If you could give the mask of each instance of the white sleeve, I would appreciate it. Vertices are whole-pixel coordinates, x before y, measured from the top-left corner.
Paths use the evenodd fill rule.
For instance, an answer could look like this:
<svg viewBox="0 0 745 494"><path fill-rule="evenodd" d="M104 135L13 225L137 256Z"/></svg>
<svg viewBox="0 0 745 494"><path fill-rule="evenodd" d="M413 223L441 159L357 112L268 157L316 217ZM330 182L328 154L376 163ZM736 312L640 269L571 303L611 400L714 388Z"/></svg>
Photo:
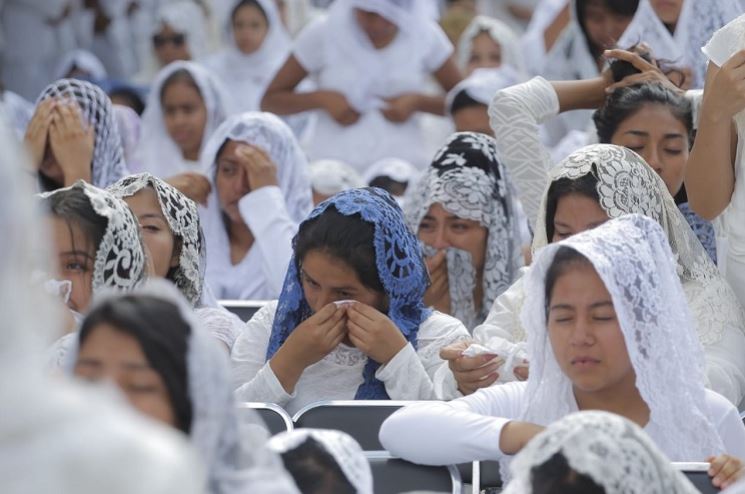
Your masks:
<svg viewBox="0 0 745 494"><path fill-rule="evenodd" d="M277 378L266 359L266 353L276 310L277 303L273 302L261 308L247 324L233 346L231 353L232 376L236 400L241 401L265 402L283 405L294 397L286 392Z"/></svg>
<svg viewBox="0 0 745 494"><path fill-rule="evenodd" d="M421 324L417 339L418 349L415 351L412 345L408 344L392 359L385 365L380 367L376 373L376 378L384 382L387 392L391 399L398 400L433 400L443 398L435 392L434 377L440 367L447 367L447 363L439 358L439 351L443 347L469 337L467 330L459 320L440 313L435 313Z"/></svg>
<svg viewBox="0 0 745 494"><path fill-rule="evenodd" d="M292 248L292 240L299 226L290 218L282 192L278 186L265 186L251 192L239 200L239 209L242 217L253 234L255 245L259 249L263 261L262 270L272 292L279 296L282 290L287 269L293 253Z"/></svg>
<svg viewBox="0 0 745 494"><path fill-rule="evenodd" d="M201 307L194 310L194 313L200 321L202 325L212 336L226 345L228 349L232 348L239 334L241 334L245 324L234 314L220 307Z"/></svg>
<svg viewBox="0 0 745 494"><path fill-rule="evenodd" d="M304 69L310 74L318 72L323 68L325 61L325 52L324 48L327 23L324 19L318 19L307 26L299 33L294 43L292 53Z"/></svg>
<svg viewBox="0 0 745 494"><path fill-rule="evenodd" d="M536 77L527 82L500 90L496 93L489 107L490 124L494 132L500 156L518 191L522 203L531 225L535 225L542 198L548 179L548 173L552 167L551 155L541 142L539 125L551 117L558 115L559 111L558 97L552 85L541 77Z"/></svg>
<svg viewBox="0 0 745 494"><path fill-rule="evenodd" d="M446 465L485 460L496 460L506 456L499 448L502 427L511 420L519 416L524 397L525 383L512 383L481 390L469 396L449 402L432 402L410 405L394 413L382 425L379 436L383 446L395 456L420 464L431 465Z"/></svg>
<svg viewBox="0 0 745 494"><path fill-rule="evenodd" d="M745 402L745 358L745 336L739 328L729 326L724 329L722 337L717 343L704 346L706 365L706 376L709 388L723 396L736 406Z"/></svg>
<svg viewBox="0 0 745 494"><path fill-rule="evenodd" d="M745 461L745 426L742 421L736 408L722 396L707 389L706 398L710 416L724 444L726 453L741 459Z"/></svg>
<svg viewBox="0 0 745 494"><path fill-rule="evenodd" d="M430 73L435 72L441 68L454 51L454 47L447 36L439 25L432 21L429 26L430 34L429 38L430 42L424 59L425 69Z"/></svg>

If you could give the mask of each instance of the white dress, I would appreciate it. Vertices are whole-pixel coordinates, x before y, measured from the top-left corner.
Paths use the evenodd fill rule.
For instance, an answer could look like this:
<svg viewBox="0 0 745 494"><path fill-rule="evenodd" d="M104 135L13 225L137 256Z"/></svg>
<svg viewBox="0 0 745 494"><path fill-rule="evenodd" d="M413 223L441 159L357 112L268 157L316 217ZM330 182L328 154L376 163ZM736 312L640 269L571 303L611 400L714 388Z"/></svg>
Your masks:
<svg viewBox="0 0 745 494"><path fill-rule="evenodd" d="M342 344L320 361L306 368L296 386L293 394L287 394L266 360L266 353L277 306L277 301L265 306L251 319L233 347L231 356L236 397L240 401L254 401L276 403L292 414L311 403L323 400L353 400L357 389L363 382L363 371L368 357L356 348ZM438 357L442 347L468 337L468 333L462 323L447 315L436 312L421 324L418 334L418 347L416 351L409 342L389 363L378 368L375 377L384 382L387 393L394 400L431 400L440 398L435 394L432 377L439 368L448 364Z"/></svg>

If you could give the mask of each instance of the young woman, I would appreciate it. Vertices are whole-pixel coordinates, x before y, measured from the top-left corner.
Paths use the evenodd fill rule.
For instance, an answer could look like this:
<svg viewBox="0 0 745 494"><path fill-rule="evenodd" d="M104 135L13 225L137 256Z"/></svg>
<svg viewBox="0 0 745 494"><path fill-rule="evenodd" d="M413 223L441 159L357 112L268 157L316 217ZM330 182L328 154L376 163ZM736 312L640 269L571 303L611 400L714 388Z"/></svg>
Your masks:
<svg viewBox="0 0 745 494"><path fill-rule="evenodd" d="M257 436L245 437L239 423L235 401L230 388L228 363L224 354L191 317L188 306L173 286L165 282L153 282L148 286L130 294L110 294L101 298L87 316L77 336L77 347L72 359L72 370L77 377L94 382L111 381L118 387L132 407L147 416L188 435L207 472L206 492L213 494L248 492L295 492L287 475L282 469L278 458L256 442Z"/></svg>
<svg viewBox="0 0 745 494"><path fill-rule="evenodd" d="M229 114L229 98L221 85L209 71L193 62L174 62L160 71L150 91L146 108L142 118L141 135L137 157L138 164L142 169L170 182L196 202L205 203L209 190L209 183L200 173L199 158L208 138Z"/></svg>
<svg viewBox="0 0 745 494"><path fill-rule="evenodd" d="M368 188L343 192L320 204L300 226L293 244L294 253L279 300L262 308L248 324L233 348L232 357L236 394L241 400L277 403L292 413L314 401L340 399L385 399L412 400L436 398L432 382L433 373L444 363L437 357L440 347L464 338L468 333L459 321L424 307L423 296L428 284L426 268L417 239L407 228L402 213L390 195L380 189Z"/></svg>
<svg viewBox="0 0 745 494"><path fill-rule="evenodd" d="M34 114L26 130L25 143L30 155L32 165L38 173L41 190L48 191L72 185L78 180L83 180L100 187L105 187L128 174L118 130L113 117L112 105L107 95L99 87L84 81L69 79L61 79L48 86L39 97Z"/></svg>
<svg viewBox="0 0 745 494"><path fill-rule="evenodd" d="M525 67L520 49L519 40L511 28L499 20L484 16L476 16L461 35L458 46L458 62L463 75L470 76L477 68L489 68L510 67L517 73L522 75L525 71Z"/></svg>
<svg viewBox="0 0 745 494"><path fill-rule="evenodd" d="M478 133L467 132L454 134L437 154L429 168L406 197L405 208L407 223L424 245L426 260L432 283L425 294L424 300L427 305L457 318L470 330L483 322L494 300L513 283L524 260L522 256L522 244L529 244L529 238L522 239L520 223L528 221L518 213L519 209L512 185L497 157L496 145L492 138Z"/></svg>
<svg viewBox="0 0 745 494"><path fill-rule="evenodd" d="M205 242L196 204L166 182L148 173L126 177L109 188L109 192L123 200L138 219L154 277L168 279L176 286L193 309L198 319L207 330L230 349L243 326L242 321L219 306L203 283L206 264Z"/></svg>
<svg viewBox="0 0 745 494"><path fill-rule="evenodd" d="M205 61L205 65L220 79L233 96L235 108L238 112L257 111L264 92L290 51L291 40L282 23L274 0L232 0L229 15L223 24L227 41L227 47Z"/></svg>
<svg viewBox="0 0 745 494"><path fill-rule="evenodd" d="M262 109L282 116L310 110L320 110L313 133L308 137L307 147L310 159L338 159L349 163L361 173L372 163L385 157L398 157L423 167L428 158L422 148L423 139L418 112L443 115L443 96L430 96L422 93L422 88L432 74L445 91L450 90L461 78L452 54L453 49L442 30L422 12L423 2L418 0L403 3L390 0L343 0L334 3L327 17L308 26L297 38L293 52L270 85L262 101ZM296 92L297 85L309 74L315 81L319 90L311 92Z"/></svg>
<svg viewBox="0 0 745 494"><path fill-rule="evenodd" d="M220 299L275 299L281 292L287 265L292 255L291 243L299 222L305 218L312 208L307 160L288 126L275 116L267 113L247 113L229 118L211 136L202 155L202 168L212 188L206 208L201 212L206 235L208 260L206 279L215 296Z"/></svg>
<svg viewBox="0 0 745 494"><path fill-rule="evenodd" d="M631 213L642 214L655 220L662 226L677 257L678 271L705 355L707 382L711 389L723 395L736 405L745 399L745 362L739 357L745 349L745 317L741 306L677 208L662 179L638 155L624 147L599 144L585 147L574 153L552 170L535 227L533 247L534 253L548 244L597 226L612 218ZM498 298L484 324L473 331L476 342L489 347L504 340L512 343L526 340L526 329L518 315L526 299L523 283L519 280ZM453 391L457 387L466 394L492 383L497 379L496 361L485 363L486 357L460 357L464 348L447 355L458 386L451 382Z"/></svg>
<svg viewBox="0 0 745 494"><path fill-rule="evenodd" d="M666 235L658 223L642 215L628 215L544 248L538 255L525 280L527 297L522 312L527 331L531 369L528 381L492 387L453 402L415 405L396 412L381 427L380 437L385 448L398 457L425 464L449 464L498 458L505 463L545 427L575 411L600 410L618 414L644 428L658 447L673 461L705 461L718 456L718 464L733 465L714 472L713 481L716 486L726 485L745 473L741 459L745 457L745 429L736 408L722 396L704 388L704 359ZM726 462L721 455L730 455Z"/></svg>

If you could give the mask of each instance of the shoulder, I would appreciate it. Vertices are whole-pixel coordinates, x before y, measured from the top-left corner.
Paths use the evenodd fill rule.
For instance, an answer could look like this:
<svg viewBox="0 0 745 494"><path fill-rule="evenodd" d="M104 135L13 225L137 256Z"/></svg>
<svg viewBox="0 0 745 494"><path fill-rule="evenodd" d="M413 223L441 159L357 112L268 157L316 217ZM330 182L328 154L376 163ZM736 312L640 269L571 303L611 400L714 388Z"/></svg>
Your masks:
<svg viewBox="0 0 745 494"><path fill-rule="evenodd" d="M451 316L438 311L433 311L431 315L420 324L419 335L423 337L434 337L450 335L458 335L462 334L466 338L469 334L467 330L461 321Z"/></svg>

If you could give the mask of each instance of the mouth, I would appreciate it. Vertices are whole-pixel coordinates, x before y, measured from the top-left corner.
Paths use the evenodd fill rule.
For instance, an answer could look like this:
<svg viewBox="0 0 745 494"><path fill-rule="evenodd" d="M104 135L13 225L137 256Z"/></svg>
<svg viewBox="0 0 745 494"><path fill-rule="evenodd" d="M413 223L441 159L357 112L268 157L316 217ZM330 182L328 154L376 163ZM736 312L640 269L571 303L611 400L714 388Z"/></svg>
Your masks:
<svg viewBox="0 0 745 494"><path fill-rule="evenodd" d="M595 366L600 363L600 360L590 357L576 357L571 360L571 364L574 368L581 369L586 369L591 368Z"/></svg>

